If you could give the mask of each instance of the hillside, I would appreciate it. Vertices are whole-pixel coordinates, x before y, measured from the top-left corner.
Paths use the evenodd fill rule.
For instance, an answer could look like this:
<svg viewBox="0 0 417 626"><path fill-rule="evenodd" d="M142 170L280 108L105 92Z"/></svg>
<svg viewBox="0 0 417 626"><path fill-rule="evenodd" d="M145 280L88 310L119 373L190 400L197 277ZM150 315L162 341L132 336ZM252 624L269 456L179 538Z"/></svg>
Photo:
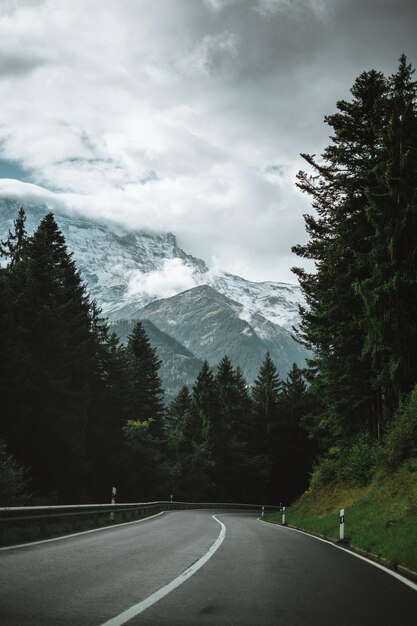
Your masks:
<svg viewBox="0 0 417 626"><path fill-rule="evenodd" d="M401 565L417 572L417 549L416 530L417 508L417 457L407 461L394 471L381 473L365 486L357 487L336 483L308 491L286 511L286 521L289 525L323 535L333 539L339 539L339 511L345 508L345 536L351 545L381 557L389 561L391 566ZM281 515L266 516L271 521L281 522Z"/></svg>

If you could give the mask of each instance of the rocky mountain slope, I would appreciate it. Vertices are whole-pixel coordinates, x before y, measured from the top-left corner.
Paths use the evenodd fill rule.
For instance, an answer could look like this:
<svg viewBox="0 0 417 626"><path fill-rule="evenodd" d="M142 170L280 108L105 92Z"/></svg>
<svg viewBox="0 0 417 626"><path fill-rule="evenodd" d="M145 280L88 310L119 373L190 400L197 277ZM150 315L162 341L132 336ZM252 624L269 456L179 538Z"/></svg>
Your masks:
<svg viewBox="0 0 417 626"><path fill-rule="evenodd" d="M233 363L240 366L248 382L252 382L256 376L266 352L270 353L282 376L286 374L294 362L302 366L305 362L306 352L303 347L296 343L288 331L273 323L257 313L251 314L251 324L245 318L245 309L243 305L228 298L208 285L202 285L169 298L150 303L136 313L137 318L149 320L163 331L176 339L200 359L207 359L210 364L217 364L226 353Z"/></svg>

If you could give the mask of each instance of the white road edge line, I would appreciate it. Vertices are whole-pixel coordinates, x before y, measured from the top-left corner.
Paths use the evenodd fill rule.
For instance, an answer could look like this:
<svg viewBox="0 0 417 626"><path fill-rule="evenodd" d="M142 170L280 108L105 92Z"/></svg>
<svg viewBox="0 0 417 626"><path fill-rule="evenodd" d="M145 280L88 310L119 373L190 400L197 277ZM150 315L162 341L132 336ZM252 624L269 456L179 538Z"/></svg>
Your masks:
<svg viewBox="0 0 417 626"><path fill-rule="evenodd" d="M390 569L355 552L337 545L332 542L308 533L301 530L266 521L259 518L257 519L269 526L274 526L283 529L300 533L312 538L323 542L333 547L343 551L345 553L360 559L382 570L386 573L392 576L413 589L413 590L417 591L417 584L398 573Z"/></svg>
<svg viewBox="0 0 417 626"><path fill-rule="evenodd" d="M3 551L28 547L41 544L58 541L78 536L92 533L116 528L127 525L140 523L159 516L167 512L163 511L156 514L139 520L135 520L130 522L126 522L110 526L106 526L99 528L93 529L86 531L81 531L77 533L68 534L53 538L26 543L9 546L1 547L0 551Z"/></svg>
<svg viewBox="0 0 417 626"><path fill-rule="evenodd" d="M216 540L205 554L176 578L140 602L134 605L120 614L100 625L102 626L121 626L141 613L151 606L159 601L183 583L194 574L211 558L221 545L224 540L226 533L226 526L214 515L211 517L222 527Z"/></svg>

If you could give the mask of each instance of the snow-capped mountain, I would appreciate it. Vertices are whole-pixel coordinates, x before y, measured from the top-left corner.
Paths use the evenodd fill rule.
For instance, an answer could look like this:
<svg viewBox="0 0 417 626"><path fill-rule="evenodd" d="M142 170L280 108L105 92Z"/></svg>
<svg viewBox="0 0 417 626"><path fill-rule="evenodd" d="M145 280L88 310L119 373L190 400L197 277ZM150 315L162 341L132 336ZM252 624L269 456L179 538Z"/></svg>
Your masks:
<svg viewBox="0 0 417 626"><path fill-rule="evenodd" d="M99 303L105 316L111 319L128 318L137 309L158 298L174 295L199 283L201 279L197 277L207 274L208 268L203 261L186 254L177 244L175 236L171 233L161 234L130 231L114 224L95 222L85 218L55 213L55 218L65 238L69 251L73 252L76 265L88 287L91 297ZM16 202L0 198L0 238L4 239L12 227L20 205ZM46 206L25 205L27 232L31 235L48 210Z"/></svg>
<svg viewBox="0 0 417 626"><path fill-rule="evenodd" d="M220 293L212 287L204 285L186 291L172 297L152 302L137 312L137 317L151 322L162 331L174 338L199 359L207 359L210 364L217 364L226 353L233 363L240 366L247 381L251 383L257 375L265 354L269 352L281 375L286 375L294 362L303 367L307 355L306 350L292 338L291 334L280 326L271 322L258 313L252 313L250 322L242 317L243 306Z"/></svg>
<svg viewBox="0 0 417 626"><path fill-rule="evenodd" d="M240 318L250 323L254 315L259 314L268 320L290 331L299 323L298 305L304 302L301 290L298 285L268 281L258 283L249 281L241 277L222 272L211 278L207 283L229 299L239 302L243 307L240 313Z"/></svg>
<svg viewBox="0 0 417 626"><path fill-rule="evenodd" d="M210 271L204 261L187 254L179 247L173 233L158 234L141 231L135 232L114 224L94 221L81 217L55 213L56 220L65 237L69 251L73 252L77 267L86 283L90 294L102 308L103 314L111 320L134 318L139 309L158 299L170 297L199 285L209 285L228 298L241 304L240 319L250 323L252 316L259 314L271 322L289 330L298 323L298 304L303 302L301 290L297 285L274 282L252 282L228 273L214 273ZM14 200L0 199L0 238L4 239L12 227L20 205ZM48 210L46 206L25 205L28 234L32 233Z"/></svg>

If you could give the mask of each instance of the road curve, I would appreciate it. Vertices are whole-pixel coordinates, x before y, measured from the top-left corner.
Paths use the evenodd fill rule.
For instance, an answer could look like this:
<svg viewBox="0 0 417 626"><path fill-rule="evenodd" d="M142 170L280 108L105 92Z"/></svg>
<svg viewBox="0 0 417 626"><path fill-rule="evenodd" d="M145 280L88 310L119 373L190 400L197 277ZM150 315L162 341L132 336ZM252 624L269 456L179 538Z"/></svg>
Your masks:
<svg viewBox="0 0 417 626"><path fill-rule="evenodd" d="M417 592L374 566L330 545L294 531L258 521L253 513L211 511L172 511L145 521L22 548L0 551L0 623L4 626L89 626L101 626L111 620L116 624L159 626L237 625L310 626L415 626L417 613ZM166 595L158 593L173 581L178 585ZM152 597L158 600L143 611L143 602Z"/></svg>

